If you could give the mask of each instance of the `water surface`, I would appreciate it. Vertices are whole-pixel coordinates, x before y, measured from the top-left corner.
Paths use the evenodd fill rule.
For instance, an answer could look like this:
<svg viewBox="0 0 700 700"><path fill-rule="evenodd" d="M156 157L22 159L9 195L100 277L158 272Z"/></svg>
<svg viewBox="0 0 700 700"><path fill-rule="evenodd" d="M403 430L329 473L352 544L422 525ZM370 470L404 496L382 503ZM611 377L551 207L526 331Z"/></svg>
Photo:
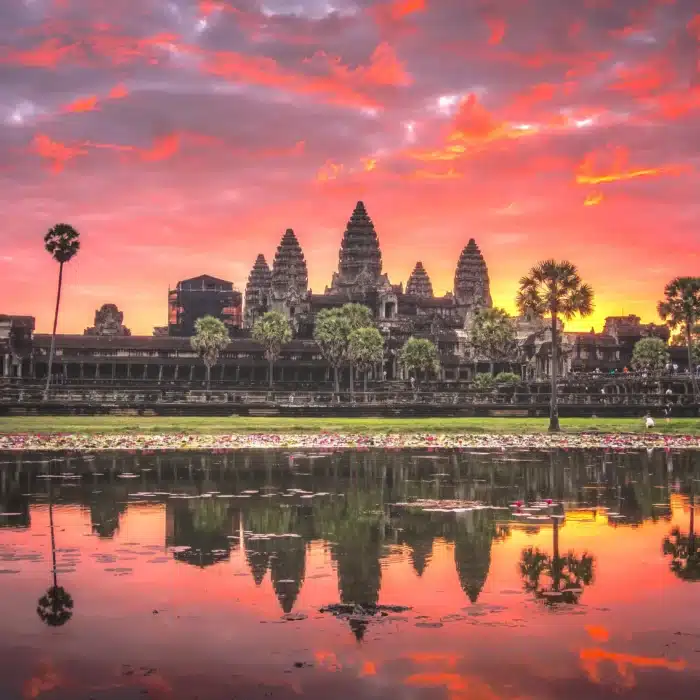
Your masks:
<svg viewBox="0 0 700 700"><path fill-rule="evenodd" d="M383 698L473 700L696 697L700 675L700 570L691 507L700 474L700 456L694 453L570 451L551 452L341 452L311 455L269 451L224 454L96 455L0 454L0 698L59 700L154 698L190 699ZM51 520L56 561L55 582L52 561Z"/></svg>

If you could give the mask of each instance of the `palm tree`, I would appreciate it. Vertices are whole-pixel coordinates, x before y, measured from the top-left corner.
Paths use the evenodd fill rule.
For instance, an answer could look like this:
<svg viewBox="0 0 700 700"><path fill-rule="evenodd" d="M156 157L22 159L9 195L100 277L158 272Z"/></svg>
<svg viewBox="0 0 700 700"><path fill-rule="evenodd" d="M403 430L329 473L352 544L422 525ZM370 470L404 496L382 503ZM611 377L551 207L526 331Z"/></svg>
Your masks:
<svg viewBox="0 0 700 700"><path fill-rule="evenodd" d="M205 365L207 391L210 391L211 379L211 368L217 364L221 350L226 348L230 341L228 330L223 322L219 319L209 315L197 319L195 326L195 334L191 339L191 346L201 357Z"/></svg>
<svg viewBox="0 0 700 700"><path fill-rule="evenodd" d="M283 346L291 341L292 331L288 319L281 313L277 311L268 311L260 318L255 321L252 331L252 337L254 341L262 345L269 364L268 375L268 385L272 389L274 364L281 352Z"/></svg>
<svg viewBox="0 0 700 700"><path fill-rule="evenodd" d="M350 336L354 331L373 327L373 322L372 313L368 307L362 304L356 303L346 303L341 309L348 321L348 326L349 330L348 337L348 354L350 349ZM355 365L351 356L349 356L349 385L351 397L354 399L354 373Z"/></svg>
<svg viewBox="0 0 700 700"><path fill-rule="evenodd" d="M697 403L698 393L698 385L694 370L693 345L693 331L700 318L700 277L677 277L667 284L664 290L665 299L658 304L658 314L667 324L673 330L681 328L686 340L688 359L688 365L692 383L694 397Z"/></svg>
<svg viewBox="0 0 700 700"><path fill-rule="evenodd" d="M44 236L45 249L59 264L59 272L56 302L51 342L48 362L45 395L47 399L50 388L53 362L55 351L55 344L62 287L63 268L65 263L69 262L77 253L80 247L80 235L74 228L67 224L59 223L50 229Z"/></svg>
<svg viewBox="0 0 700 700"><path fill-rule="evenodd" d="M42 621L49 626L57 627L65 624L72 618L74 603L72 597L63 587L58 585L57 576L56 551L53 515L52 485L49 479L49 514L50 536L52 555L52 568L53 584L38 601L37 608L37 614Z"/></svg>
<svg viewBox="0 0 700 700"><path fill-rule="evenodd" d="M552 345L551 368L550 431L560 431L557 398L557 385L559 342L559 330L558 325L560 316L570 321L576 314L586 318L594 311L594 294L592 288L583 282L575 265L567 261L546 260L533 267L526 276L520 279L520 287L516 299L517 307L522 315L530 314L540 318L547 316L551 318L551 336Z"/></svg>
<svg viewBox="0 0 700 700"><path fill-rule="evenodd" d="M517 350L516 330L514 321L505 310L496 307L477 310L470 330L469 343L474 353L475 366L479 356L489 360L491 376L493 375L495 362L514 360Z"/></svg>
<svg viewBox="0 0 700 700"><path fill-rule="evenodd" d="M367 394L367 383L369 370L373 367L382 362L384 355L384 339L379 330L373 327L366 327L354 330L350 333L349 340L349 348L348 355L351 367L355 367L363 373L365 403L368 399Z"/></svg>

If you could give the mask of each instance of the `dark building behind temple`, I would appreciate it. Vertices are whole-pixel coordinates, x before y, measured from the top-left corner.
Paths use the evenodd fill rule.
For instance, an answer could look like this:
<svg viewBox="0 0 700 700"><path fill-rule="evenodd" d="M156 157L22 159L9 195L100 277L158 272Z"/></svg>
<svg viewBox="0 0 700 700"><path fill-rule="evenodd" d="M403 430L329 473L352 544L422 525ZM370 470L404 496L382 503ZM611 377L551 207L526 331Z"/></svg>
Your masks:
<svg viewBox="0 0 700 700"><path fill-rule="evenodd" d="M179 282L174 290L169 290L168 297L169 314L168 319L168 335L176 337L189 337L193 335L197 319L209 315L219 319L228 327L230 333L242 327L242 294L234 288L233 283L207 275L201 275L197 277Z"/></svg>

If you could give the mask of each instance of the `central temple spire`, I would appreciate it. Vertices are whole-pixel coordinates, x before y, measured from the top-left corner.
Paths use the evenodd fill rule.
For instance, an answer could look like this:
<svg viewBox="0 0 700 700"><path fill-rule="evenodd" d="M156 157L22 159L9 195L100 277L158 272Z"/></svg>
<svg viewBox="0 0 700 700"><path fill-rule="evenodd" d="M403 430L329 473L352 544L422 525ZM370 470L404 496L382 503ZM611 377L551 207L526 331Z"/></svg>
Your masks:
<svg viewBox="0 0 700 700"><path fill-rule="evenodd" d="M362 272L376 281L380 276L382 271L382 258L378 238L372 221L367 212L363 201L358 201L349 220L344 233L339 254L338 279L343 283L352 284Z"/></svg>

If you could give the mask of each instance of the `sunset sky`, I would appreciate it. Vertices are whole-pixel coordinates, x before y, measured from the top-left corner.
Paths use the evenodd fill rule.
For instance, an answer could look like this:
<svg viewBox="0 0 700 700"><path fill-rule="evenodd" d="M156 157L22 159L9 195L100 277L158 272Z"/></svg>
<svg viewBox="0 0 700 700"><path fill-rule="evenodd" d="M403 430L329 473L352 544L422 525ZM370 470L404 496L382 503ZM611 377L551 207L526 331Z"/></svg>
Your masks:
<svg viewBox="0 0 700 700"><path fill-rule="evenodd" d="M35 315L38 331L50 331L58 267L43 249L42 237L49 226L63 220L80 230L83 248L67 270L60 332L83 332L102 303L116 302L133 332L147 334L167 321L167 288L181 279L206 273L232 280L242 289L258 252L271 262L284 229L292 226L305 250L313 292L322 292L335 269L342 232L357 200L363 198L380 238L386 271L393 283L405 282L416 260L423 260L437 294L450 290L459 252L473 236L489 265L494 303L512 311L518 278L541 257L571 258L597 293L596 315L568 328L601 328L604 316L632 312L652 321L665 283L676 274L698 274L700 246L700 6L696 0L138 0L3 0L0 4L0 204L6 222L0 231L0 313Z"/></svg>

